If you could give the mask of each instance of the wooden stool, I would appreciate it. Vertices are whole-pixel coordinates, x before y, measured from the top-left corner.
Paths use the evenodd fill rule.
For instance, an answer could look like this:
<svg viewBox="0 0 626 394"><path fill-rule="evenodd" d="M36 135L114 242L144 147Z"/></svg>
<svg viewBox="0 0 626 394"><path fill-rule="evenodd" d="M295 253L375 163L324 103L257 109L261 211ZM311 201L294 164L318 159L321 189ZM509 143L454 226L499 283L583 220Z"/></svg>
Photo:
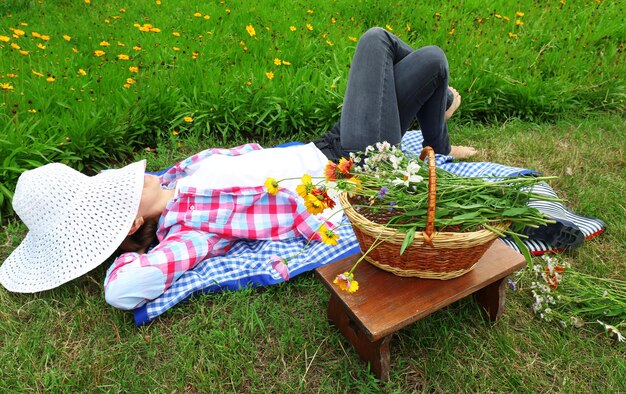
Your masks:
<svg viewBox="0 0 626 394"><path fill-rule="evenodd" d="M526 265L524 257L497 239L479 261L472 271L457 278L446 280L427 279L400 277L380 269L363 260L354 271L355 278L359 283L359 290L352 294L340 290L338 286L332 283L337 274L349 271L361 254L354 255L316 269L317 275L331 293L328 308L328 318L354 347L362 358L369 363L376 377L382 380L388 380L390 363L389 343L393 333L422 318L470 294L474 294L475 298L484 309L489 320L494 321L502 314L505 300L506 276Z"/></svg>

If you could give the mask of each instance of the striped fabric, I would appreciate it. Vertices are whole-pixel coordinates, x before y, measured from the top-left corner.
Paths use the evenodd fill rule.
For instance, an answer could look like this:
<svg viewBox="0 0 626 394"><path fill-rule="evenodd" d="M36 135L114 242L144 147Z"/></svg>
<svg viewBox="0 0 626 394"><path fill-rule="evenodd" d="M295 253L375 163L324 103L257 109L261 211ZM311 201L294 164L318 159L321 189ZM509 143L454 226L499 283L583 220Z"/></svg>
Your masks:
<svg viewBox="0 0 626 394"><path fill-rule="evenodd" d="M234 243L227 255L210 258L180 276L165 293L134 311L136 325L146 324L180 302L195 294L227 290L235 290L248 286L263 286L275 284L282 281L279 275L268 262L271 255L275 254L283 257L295 256L306 243L301 237L278 241L259 241L241 240ZM311 243L299 256L288 263L291 277L329 263L358 252L359 245L346 218L344 224L339 227L340 240L338 245L333 247L320 243ZM526 169L485 162L453 162L450 156L436 155L437 166L462 176L501 177L515 175L533 175L539 172ZM529 204L555 218L566 218L580 227L587 239L600 234L606 227L601 220L578 215L559 203L534 201ZM423 139L420 131L408 131L402 139L402 149L418 155L422 148ZM524 242L533 254L541 254L555 249L540 241L526 240ZM556 196L553 190L546 183L535 186L534 191ZM504 242L513 248L519 250L512 240L505 238ZM169 170L171 180L176 177L175 171ZM245 149L257 148L253 146Z"/></svg>

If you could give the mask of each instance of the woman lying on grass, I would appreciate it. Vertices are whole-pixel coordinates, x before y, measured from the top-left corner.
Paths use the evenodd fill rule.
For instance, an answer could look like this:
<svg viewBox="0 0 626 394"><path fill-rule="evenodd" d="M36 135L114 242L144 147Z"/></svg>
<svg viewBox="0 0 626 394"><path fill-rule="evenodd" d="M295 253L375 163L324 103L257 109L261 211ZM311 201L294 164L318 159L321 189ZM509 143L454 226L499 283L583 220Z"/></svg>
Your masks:
<svg viewBox="0 0 626 394"><path fill-rule="evenodd" d="M351 69L340 123L324 138L314 144L268 149L252 144L230 149L209 149L182 161L158 177L145 174L145 161L89 177L57 162L23 173L18 182L13 202L14 209L29 229L27 236L0 267L0 283L10 291L35 292L53 288L80 276L101 264L119 248L124 251L109 268L105 282L105 293L108 303L123 309L135 308L160 295L185 272L210 257L226 253L234 241L241 239L266 239L279 240L300 236L310 239L320 239L321 226L333 226L324 220L308 213L289 184L275 194L270 194L262 184L267 177L298 178L304 173L321 177L328 159L336 160L376 142L386 140L395 145L417 115L427 145L432 146L437 153L466 157L475 153L474 148L450 146L446 121L460 105L460 97L456 90L448 88L448 65L443 53L438 47L427 47L414 51L392 34L382 29L367 30L359 42ZM155 236L159 245L146 252Z"/></svg>

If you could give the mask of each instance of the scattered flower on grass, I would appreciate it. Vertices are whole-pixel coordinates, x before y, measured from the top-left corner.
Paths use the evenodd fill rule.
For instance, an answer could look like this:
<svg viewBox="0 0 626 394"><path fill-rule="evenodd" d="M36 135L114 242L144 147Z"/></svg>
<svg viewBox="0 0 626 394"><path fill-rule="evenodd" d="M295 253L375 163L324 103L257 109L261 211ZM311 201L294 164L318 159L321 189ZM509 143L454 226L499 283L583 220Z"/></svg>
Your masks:
<svg viewBox="0 0 626 394"><path fill-rule="evenodd" d="M108 41L101 41L99 44L100 46L107 47L111 45Z"/></svg>
<svg viewBox="0 0 626 394"><path fill-rule="evenodd" d="M517 19L515 23L517 26L521 26L524 25L524 22L518 19Z"/></svg>
<svg viewBox="0 0 626 394"><path fill-rule="evenodd" d="M0 83L0 89L1 89L5 92L10 92L14 91L14 87L9 83Z"/></svg>
<svg viewBox="0 0 626 394"><path fill-rule="evenodd" d="M190 116L185 116L183 119L184 121L188 123L191 123L195 120Z"/></svg>
<svg viewBox="0 0 626 394"><path fill-rule="evenodd" d="M411 31L411 29L412 29L410 24L407 23L405 27L406 31Z"/></svg>
<svg viewBox="0 0 626 394"><path fill-rule="evenodd" d="M83 76L87 75L86 71L84 69L80 68L79 67L78 74L82 76Z"/></svg>
<svg viewBox="0 0 626 394"><path fill-rule="evenodd" d="M68 35L63 35L63 38L64 40L69 42L70 40L71 42L71 37Z"/></svg>
<svg viewBox="0 0 626 394"><path fill-rule="evenodd" d="M297 30L297 29L296 27L292 25L289 29L293 32Z"/></svg>
<svg viewBox="0 0 626 394"><path fill-rule="evenodd" d="M39 77L44 77L44 74L36 71L35 70L31 70L31 72L35 75Z"/></svg>
<svg viewBox="0 0 626 394"><path fill-rule="evenodd" d="M20 50L19 53L24 56L28 55L31 52L24 50Z"/></svg>
<svg viewBox="0 0 626 394"><path fill-rule="evenodd" d="M21 48L18 44L14 43L11 43L10 45L13 49L18 50L22 49Z"/></svg>
<svg viewBox="0 0 626 394"><path fill-rule="evenodd" d="M350 36L348 37L349 41L353 42L357 42L357 38L353 36Z"/></svg>
<svg viewBox="0 0 626 394"><path fill-rule="evenodd" d="M6 36L0 35L0 41L5 42L6 42L10 41L10 37Z"/></svg>
<svg viewBox="0 0 626 394"><path fill-rule="evenodd" d="M282 65L281 64L281 60L279 58L275 58L274 60L274 64L278 66Z"/></svg>
<svg viewBox="0 0 626 394"><path fill-rule="evenodd" d="M170 133L172 133L172 135L177 136L180 134L178 130L174 130Z"/></svg>
<svg viewBox="0 0 626 394"><path fill-rule="evenodd" d="M250 24L246 26L246 30L251 37L254 37L256 34L254 27Z"/></svg>
<svg viewBox="0 0 626 394"><path fill-rule="evenodd" d="M128 60L131 58L128 55L124 54L120 54L117 56L119 60Z"/></svg>
<svg viewBox="0 0 626 394"><path fill-rule="evenodd" d="M518 17L523 17L525 15L524 12L518 11L517 11L515 15Z"/></svg>
<svg viewBox="0 0 626 394"><path fill-rule="evenodd" d="M54 83L56 79L53 77L48 77L46 80L46 81L52 83L53 81Z"/></svg>
<svg viewBox="0 0 626 394"><path fill-rule="evenodd" d="M139 72L139 67L135 66L130 66L129 69L130 72L137 73Z"/></svg>
<svg viewBox="0 0 626 394"><path fill-rule="evenodd" d="M265 74L268 79L272 80L274 77L274 73L271 71L267 72Z"/></svg>
<svg viewBox="0 0 626 394"><path fill-rule="evenodd" d="M387 24L385 25L385 29L389 31L393 31L393 29L391 25Z"/></svg>
<svg viewBox="0 0 626 394"><path fill-rule="evenodd" d="M105 55L107 53L101 50L95 50L93 53L95 56L100 57Z"/></svg>
<svg viewBox="0 0 626 394"><path fill-rule="evenodd" d="M509 32L508 34L509 38L518 39L519 37L519 35L512 32Z"/></svg>
<svg viewBox="0 0 626 394"><path fill-rule="evenodd" d="M312 26L310 23L307 23L306 26L307 30L312 31L314 30L313 24Z"/></svg>
<svg viewBox="0 0 626 394"><path fill-rule="evenodd" d="M131 85L135 84L136 81L132 78L127 78L126 81L126 83Z"/></svg>

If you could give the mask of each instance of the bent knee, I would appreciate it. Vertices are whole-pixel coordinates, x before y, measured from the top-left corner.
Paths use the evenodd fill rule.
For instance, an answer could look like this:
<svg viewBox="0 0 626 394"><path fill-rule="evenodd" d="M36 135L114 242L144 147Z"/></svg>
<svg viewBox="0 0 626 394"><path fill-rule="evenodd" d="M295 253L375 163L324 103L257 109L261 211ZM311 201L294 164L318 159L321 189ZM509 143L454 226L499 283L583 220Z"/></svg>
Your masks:
<svg viewBox="0 0 626 394"><path fill-rule="evenodd" d="M372 27L365 32L359 39L359 45L368 45L374 42L379 42L382 40L388 40L388 34L386 30L380 27Z"/></svg>

